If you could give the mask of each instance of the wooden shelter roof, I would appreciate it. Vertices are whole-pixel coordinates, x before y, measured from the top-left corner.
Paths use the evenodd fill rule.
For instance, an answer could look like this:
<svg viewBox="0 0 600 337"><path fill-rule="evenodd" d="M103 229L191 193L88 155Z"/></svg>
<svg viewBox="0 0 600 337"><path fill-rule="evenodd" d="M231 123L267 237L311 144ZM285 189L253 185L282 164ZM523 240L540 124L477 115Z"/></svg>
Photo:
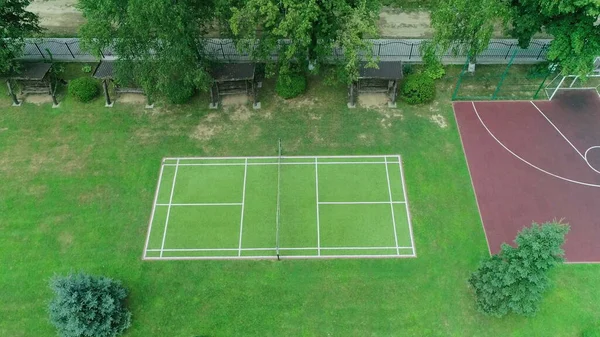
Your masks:
<svg viewBox="0 0 600 337"><path fill-rule="evenodd" d="M384 79L393 80L402 79L403 75L403 66L401 61L380 61L378 64L379 69L371 68L366 68L367 62L360 62L359 67L359 79Z"/></svg>
<svg viewBox="0 0 600 337"><path fill-rule="evenodd" d="M15 80L19 80L40 81L44 79L46 75L49 71L52 65L51 63L35 62L37 63L26 62L20 63L20 72L16 73L9 76L10 78Z"/></svg>
<svg viewBox="0 0 600 337"><path fill-rule="evenodd" d="M240 80L251 80L254 78L255 68L255 63L240 63L220 64L222 63L214 65L210 72L215 82L222 82Z"/></svg>
<svg viewBox="0 0 600 337"><path fill-rule="evenodd" d="M103 79L112 79L114 75L114 62L108 61L102 61L97 67L93 75L94 78Z"/></svg>

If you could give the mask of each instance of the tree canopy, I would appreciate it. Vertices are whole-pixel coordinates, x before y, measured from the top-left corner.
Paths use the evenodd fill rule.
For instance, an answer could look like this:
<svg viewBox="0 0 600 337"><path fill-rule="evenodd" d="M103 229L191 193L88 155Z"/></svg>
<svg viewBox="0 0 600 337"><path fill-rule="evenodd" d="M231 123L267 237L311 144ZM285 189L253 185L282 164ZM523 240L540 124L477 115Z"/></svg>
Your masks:
<svg viewBox="0 0 600 337"><path fill-rule="evenodd" d="M247 0L244 5L234 8L230 23L233 34L240 39L238 46L250 51L255 58L268 60L271 53L277 52L279 56L277 64L280 72L285 73L293 70L296 64L303 66L308 62L317 67L328 61L334 47L341 47L344 51L343 67L349 80L357 78L361 51L369 50L370 44L362 38L375 36L377 34L376 21L378 16L379 2L363 0Z"/></svg>
<svg viewBox="0 0 600 337"><path fill-rule="evenodd" d="M80 337L84 336L105 337L115 337L124 332L131 325L131 314L125 306L125 300L127 296L127 290L118 282L106 277L97 277L79 273L62 277L58 276L51 280L50 286L55 295L49 306L51 323L57 327L60 337Z"/></svg>
<svg viewBox="0 0 600 337"><path fill-rule="evenodd" d="M31 0L0 0L0 73L7 73L15 70L15 58L19 57L22 53L24 42L24 38L40 32L39 21L37 15L26 10L26 7L30 4Z"/></svg>
<svg viewBox="0 0 600 337"><path fill-rule="evenodd" d="M564 252L561 247L565 239L569 226L555 222L541 225L535 223L519 232L515 240L516 248L503 243L500 253L489 258L481 263L479 267L469 278L469 283L475 292L478 308L481 312L495 316L503 316L511 312L524 315L532 315L537 311L543 294L549 286L548 271L559 263L563 261Z"/></svg>
<svg viewBox="0 0 600 337"><path fill-rule="evenodd" d="M448 50L455 55L464 54L468 55L474 60L478 54L485 50L488 46L494 30L495 24L502 21L506 16L506 9L504 1L494 0L438 0L431 13L431 24L435 31L432 42L432 47L441 52Z"/></svg>
<svg viewBox="0 0 600 337"><path fill-rule="evenodd" d="M205 69L205 61L201 39L213 22L215 4L211 1L195 0L80 0L80 7L88 21L81 29L81 34L85 44L88 48L97 52L105 48L112 48L119 56L116 66L117 81L128 82L134 81L144 89L149 96L155 93L164 94L172 103L182 103L192 95L195 89L206 89L209 81L209 76Z"/></svg>
<svg viewBox="0 0 600 337"><path fill-rule="evenodd" d="M559 63L564 74L586 75L592 70L594 58L600 55L600 27L597 21L600 16L600 3L596 0L568 0L558 1L536 0L510 0L510 35L518 39L522 47L527 46L535 33L545 31L553 36L553 40L548 51L548 59Z"/></svg>

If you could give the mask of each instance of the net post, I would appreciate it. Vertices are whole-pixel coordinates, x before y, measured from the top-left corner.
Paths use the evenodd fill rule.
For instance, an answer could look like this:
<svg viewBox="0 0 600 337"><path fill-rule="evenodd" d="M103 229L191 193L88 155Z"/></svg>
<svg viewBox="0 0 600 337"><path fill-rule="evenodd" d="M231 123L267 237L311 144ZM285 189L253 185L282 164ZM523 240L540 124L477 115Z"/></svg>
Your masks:
<svg viewBox="0 0 600 337"><path fill-rule="evenodd" d="M280 192L281 170L281 165L282 149L281 140L279 137L278 142L278 155L277 178L277 185L276 208L276 246L275 248L276 252L277 260L280 261L280 245L279 241L280 219Z"/></svg>

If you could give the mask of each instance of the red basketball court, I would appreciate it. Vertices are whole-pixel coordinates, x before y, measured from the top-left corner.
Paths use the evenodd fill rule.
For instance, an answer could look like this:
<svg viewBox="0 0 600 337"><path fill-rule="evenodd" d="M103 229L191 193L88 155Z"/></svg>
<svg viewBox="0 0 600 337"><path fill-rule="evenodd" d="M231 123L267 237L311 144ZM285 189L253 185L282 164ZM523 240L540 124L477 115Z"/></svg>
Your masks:
<svg viewBox="0 0 600 337"><path fill-rule="evenodd" d="M454 108L490 251L497 254L503 242L512 244L518 231L534 222L542 223L556 219L570 224L571 228L565 246L567 262L600 262L600 97L596 90L566 90L558 92L552 101L484 102L455 102Z"/></svg>

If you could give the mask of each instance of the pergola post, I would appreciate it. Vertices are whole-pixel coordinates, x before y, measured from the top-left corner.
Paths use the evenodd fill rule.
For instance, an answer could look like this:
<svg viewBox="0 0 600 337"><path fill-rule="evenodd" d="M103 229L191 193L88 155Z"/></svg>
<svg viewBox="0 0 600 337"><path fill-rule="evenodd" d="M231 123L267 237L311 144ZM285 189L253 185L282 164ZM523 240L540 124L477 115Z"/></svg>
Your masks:
<svg viewBox="0 0 600 337"><path fill-rule="evenodd" d="M60 104L57 99L56 94L56 93L58 86L56 81L54 82L54 86L52 80L50 80L49 83L49 95L51 96L53 103L52 108L56 108L59 107Z"/></svg>
<svg viewBox="0 0 600 337"><path fill-rule="evenodd" d="M251 81L252 87L252 91L253 105L253 109L255 109L256 110L261 108L261 104L259 100L258 102L258 92L257 83L253 80Z"/></svg>
<svg viewBox="0 0 600 337"><path fill-rule="evenodd" d="M151 95L148 91L148 93L146 93L146 98L147 102L145 108L146 109L153 109L154 107L154 106Z"/></svg>
<svg viewBox="0 0 600 337"><path fill-rule="evenodd" d="M11 96L13 103L12 105L15 106L20 106L22 102L21 102L17 99L16 95L13 90L10 79L9 78L6 82L8 89L9 95Z"/></svg>
<svg viewBox="0 0 600 337"><path fill-rule="evenodd" d="M105 107L113 107L113 103L110 98L108 87L108 81L107 79L103 79L102 84L103 84L103 88L105 99Z"/></svg>
<svg viewBox="0 0 600 337"><path fill-rule="evenodd" d="M352 82L349 86L348 93L348 100L347 107L350 108L356 108L356 92L355 85L356 87L356 82Z"/></svg>
<svg viewBox="0 0 600 337"><path fill-rule="evenodd" d="M219 101L218 103L219 98L218 91L218 86L217 82L214 82L210 89L211 102L209 105L209 109L217 109L218 107Z"/></svg>
<svg viewBox="0 0 600 337"><path fill-rule="evenodd" d="M398 81L397 79L389 82L390 85L391 83L391 89L389 94L390 100L388 103L388 107L391 108L396 108L397 106L396 102L397 92L397 85Z"/></svg>

